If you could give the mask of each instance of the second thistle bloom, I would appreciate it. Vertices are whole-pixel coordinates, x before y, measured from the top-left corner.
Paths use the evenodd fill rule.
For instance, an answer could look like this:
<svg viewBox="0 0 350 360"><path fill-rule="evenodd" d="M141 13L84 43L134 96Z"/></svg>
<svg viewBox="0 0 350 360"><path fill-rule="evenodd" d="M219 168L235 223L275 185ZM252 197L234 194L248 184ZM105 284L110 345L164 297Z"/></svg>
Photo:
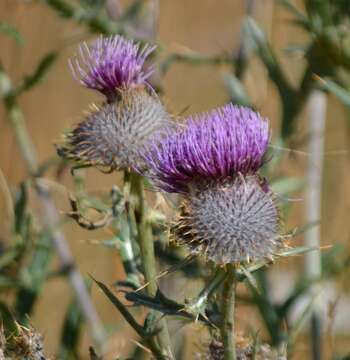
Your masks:
<svg viewBox="0 0 350 360"><path fill-rule="evenodd" d="M83 86L99 91L105 95L109 100L113 100L116 94L116 89L122 89L135 87L144 85L153 72L152 67L146 68L144 64L147 58L154 50L155 46L144 45L144 46L126 39L121 36L117 35L108 37L101 37L90 46L84 43L80 46L79 52L75 58L70 62L72 70L75 76Z"/></svg>
<svg viewBox="0 0 350 360"><path fill-rule="evenodd" d="M279 214L274 197L263 178L257 173L263 163L269 140L269 123L257 113L249 109L230 105L187 119L186 123L176 131L169 132L167 136L152 145L144 157L149 167L149 175L158 186L168 192L182 193L183 199L179 214L171 230L171 235L181 244L185 244L195 253L204 253L206 257L219 264L243 262L271 257L279 243Z"/></svg>
<svg viewBox="0 0 350 360"><path fill-rule="evenodd" d="M106 96L106 102L96 108L65 137L65 143L59 150L59 154L66 158L72 159L81 165L101 166L113 170L120 170L140 166L140 158L138 151L155 133L159 132L169 124L169 116L158 98L147 83L148 78L152 72L151 68L145 69L144 63L148 55L153 51L154 47L146 45L142 47L138 44L117 35L112 37L100 38L90 46L83 44L80 48L80 55L71 64L74 72L83 86L100 91Z"/></svg>

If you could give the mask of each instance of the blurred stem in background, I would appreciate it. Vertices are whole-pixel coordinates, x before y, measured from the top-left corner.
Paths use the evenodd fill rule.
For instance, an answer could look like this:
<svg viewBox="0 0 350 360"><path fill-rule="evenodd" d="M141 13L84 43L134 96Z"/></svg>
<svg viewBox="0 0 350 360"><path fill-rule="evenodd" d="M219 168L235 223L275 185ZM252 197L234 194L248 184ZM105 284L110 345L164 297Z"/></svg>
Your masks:
<svg viewBox="0 0 350 360"><path fill-rule="evenodd" d="M102 349L105 338L105 332L93 304L92 303L83 279L76 267L72 254L62 231L58 228L60 219L57 211L48 189L42 184L38 178L40 175L40 167L36 155L35 149L27 131L24 116L18 103L17 98L21 91L13 87L10 79L7 75L2 67L0 67L0 92L9 123L12 128L19 148L29 173L32 177L33 187L37 194L42 210L45 227L50 235L51 239L61 263L62 270L66 272L78 302L86 319L90 326L94 340L98 348ZM40 78L45 74L43 70L30 87L39 82Z"/></svg>
<svg viewBox="0 0 350 360"><path fill-rule="evenodd" d="M325 125L326 119L326 111L327 95L319 90L314 90L309 98L308 119L309 140L308 149L309 156L306 175L307 183L305 195L306 203L306 223L316 223L320 221L321 217L322 183ZM321 244L320 237L320 225L315 225L306 232L305 237L305 245L315 250L313 250L305 254L305 272L306 278L312 281L320 279L322 275L321 258L320 248ZM323 325L321 299L316 299L311 316L311 330L312 350L313 360L319 360L322 358L322 337ZM315 283L310 287L309 292L311 297L319 297L321 290L321 283Z"/></svg>
<svg viewBox="0 0 350 360"><path fill-rule="evenodd" d="M244 23L248 17L253 17L255 8L255 0L245 0L245 15L243 19L243 25L240 30L240 39L238 48L234 56L234 63L233 70L235 77L241 81L243 77L248 64L249 52L245 44L244 39Z"/></svg>

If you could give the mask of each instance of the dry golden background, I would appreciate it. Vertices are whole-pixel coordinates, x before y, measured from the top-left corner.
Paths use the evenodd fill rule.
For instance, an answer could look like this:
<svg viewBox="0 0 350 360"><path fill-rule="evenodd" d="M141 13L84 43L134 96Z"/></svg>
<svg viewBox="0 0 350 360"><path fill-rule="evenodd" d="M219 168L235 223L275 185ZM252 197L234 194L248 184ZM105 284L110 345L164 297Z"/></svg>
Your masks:
<svg viewBox="0 0 350 360"><path fill-rule="evenodd" d="M67 64L79 41L88 38L83 28L61 19L44 5L34 1L0 0L0 19L14 25L25 37L24 46L20 47L11 39L0 33L0 58L5 68L15 81L33 69L41 57L51 50L62 49L59 59L42 84L22 97L21 101L28 127L41 161L55 154L54 143L58 141L62 130L79 121L91 102L102 100L93 92L82 88L73 80ZM245 0L160 0L158 40L169 49L182 45L204 54L215 54L224 51L231 52L237 49ZM322 209L322 244L331 244L338 242L347 243L349 239L350 172L349 161L349 132L344 111L334 98L329 96L325 145ZM186 114L208 109L224 104L227 100L223 79L224 69L203 65L175 64L164 79L165 94L164 99L171 112L177 114L187 107ZM99 246L88 244L86 240L106 236L105 232L92 233L80 230L73 224L68 224L64 229L81 271L84 275L91 274L109 284L122 275L117 252L111 251ZM303 60L284 55L283 50L288 44L303 40L303 35L288 23L288 15L272 0L257 0L254 15L265 30L292 82L297 83L303 66ZM32 322L44 335L47 349L53 353L58 341L57 330L62 325L64 310L71 297L69 285L64 279L54 279L45 285L43 295L37 305ZM248 91L260 112L271 120L275 132L279 125L279 99L273 85L268 80L266 72L257 60L253 59L245 79ZM17 185L27 174L9 126L2 107L0 107L0 166L10 186ZM94 287L93 298L103 321L110 323L118 319L118 315L106 299ZM90 190L108 189L116 179L114 175L106 176L89 169L88 174ZM287 174L303 176L307 154L297 153L283 165ZM64 187L55 186L55 199L60 210L67 210L67 198ZM3 197L1 193L0 198L0 234L8 234L8 226ZM303 224L303 201L295 203L290 224ZM123 332L123 336L113 341L113 345L117 350L129 342L128 336L133 333L129 330ZM298 133L305 136L305 110L298 122ZM296 263L287 260L277 268L296 268ZM72 188L71 180L67 174L62 185ZM346 340L341 349L350 351L350 345ZM84 347L89 345L89 335L85 334ZM302 258L297 261L299 272L302 267Z"/></svg>

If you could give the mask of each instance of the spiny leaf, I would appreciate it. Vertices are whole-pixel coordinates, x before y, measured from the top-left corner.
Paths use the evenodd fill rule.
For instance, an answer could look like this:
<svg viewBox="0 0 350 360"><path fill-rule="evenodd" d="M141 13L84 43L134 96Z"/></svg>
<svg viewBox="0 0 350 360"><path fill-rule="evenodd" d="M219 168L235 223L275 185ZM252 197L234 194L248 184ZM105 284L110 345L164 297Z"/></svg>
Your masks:
<svg viewBox="0 0 350 360"><path fill-rule="evenodd" d="M144 306L151 309L161 312L165 315L169 315L181 317L186 318L191 320L195 320L197 318L193 314L186 311L186 305L184 304L178 303L168 298L158 290L158 291L155 297L151 297L140 292L127 292L124 297L129 301L134 303L135 306ZM207 317L204 317L201 313L197 319L209 325L213 325L213 322L208 321L209 313Z"/></svg>
<svg viewBox="0 0 350 360"><path fill-rule="evenodd" d="M92 278L94 281L113 304L123 316L124 318L129 324L141 337L145 337L145 335L143 327L139 325L131 314L127 309L123 303L111 292L107 286L93 278Z"/></svg>

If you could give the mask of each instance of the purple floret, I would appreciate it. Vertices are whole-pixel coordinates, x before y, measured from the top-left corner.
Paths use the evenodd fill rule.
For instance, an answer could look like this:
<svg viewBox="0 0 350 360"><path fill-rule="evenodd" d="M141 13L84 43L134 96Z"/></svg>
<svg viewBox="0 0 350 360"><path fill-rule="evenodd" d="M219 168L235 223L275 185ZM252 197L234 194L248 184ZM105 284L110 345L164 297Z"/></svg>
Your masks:
<svg viewBox="0 0 350 360"><path fill-rule="evenodd" d="M193 183L214 180L223 180L234 176L239 173L243 175L252 174L259 170L263 163L263 157L267 149L269 138L269 126L268 121L250 109L229 104L212 111L188 118L184 126L168 133L163 139L155 140L143 156L149 168L150 176L157 186L168 192L185 193L189 192L189 187L195 185Z"/></svg>
<svg viewBox="0 0 350 360"><path fill-rule="evenodd" d="M155 46L146 45L142 47L138 43L134 43L118 35L107 37L101 37L89 47L85 42L79 47L79 53L70 63L73 73L82 85L88 88L98 90L109 98L115 93L115 89L122 89L129 88L144 84L153 72L153 68L144 69L144 63L146 59L154 50Z"/></svg>

